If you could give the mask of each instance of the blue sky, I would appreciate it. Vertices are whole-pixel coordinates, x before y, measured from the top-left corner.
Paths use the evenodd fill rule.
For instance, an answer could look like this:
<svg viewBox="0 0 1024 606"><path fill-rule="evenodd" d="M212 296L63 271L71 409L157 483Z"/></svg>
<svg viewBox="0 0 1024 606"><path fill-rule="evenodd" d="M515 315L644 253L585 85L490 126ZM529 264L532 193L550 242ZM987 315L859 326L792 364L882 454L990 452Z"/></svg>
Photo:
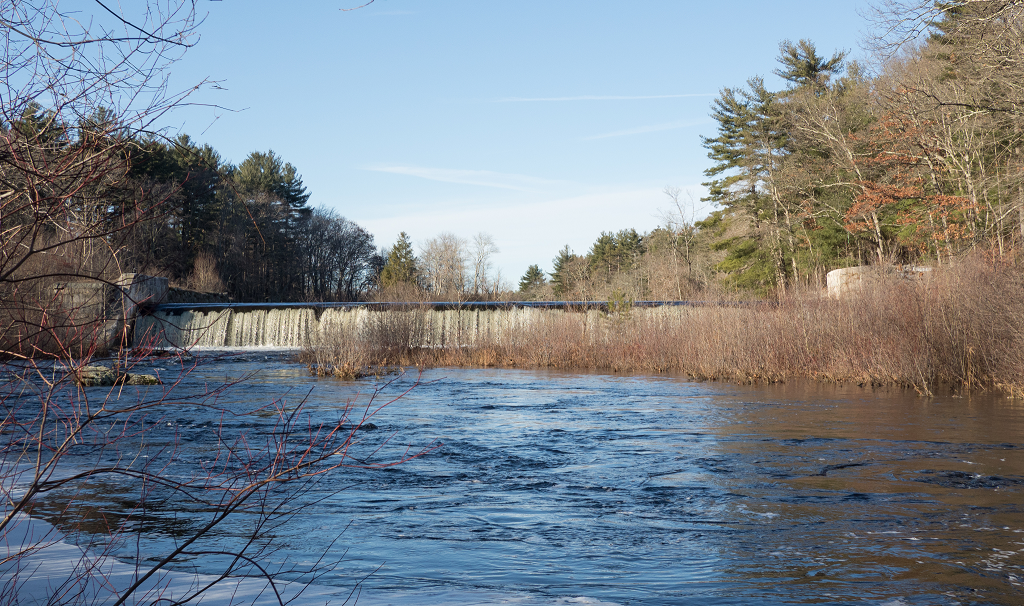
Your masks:
<svg viewBox="0 0 1024 606"><path fill-rule="evenodd" d="M865 0L827 2L798 0L720 2L565 0L378 0L363 9L343 12L359 0L283 2L226 0L198 4L207 14L199 43L172 69L172 89L209 77L220 85L194 95L193 100L226 108L193 107L173 115L172 127L216 148L228 162L240 163L250 152L271 149L296 166L312 194L311 204L328 206L371 231L379 245L390 245L404 229L417 245L445 230L467 238L483 231L492 235L501 251L493 260L507 282L514 284L532 262L550 272L552 259L565 244L583 254L601 232L632 227L644 232L657 226L669 203L664 186L680 187L699 201L703 171L709 164L699 135L714 135L715 126L708 116L711 102L723 86L741 86L751 76L764 75L775 88L783 87L772 74L781 39L812 38L821 55L848 48L856 59L866 22L858 15L869 7Z"/></svg>

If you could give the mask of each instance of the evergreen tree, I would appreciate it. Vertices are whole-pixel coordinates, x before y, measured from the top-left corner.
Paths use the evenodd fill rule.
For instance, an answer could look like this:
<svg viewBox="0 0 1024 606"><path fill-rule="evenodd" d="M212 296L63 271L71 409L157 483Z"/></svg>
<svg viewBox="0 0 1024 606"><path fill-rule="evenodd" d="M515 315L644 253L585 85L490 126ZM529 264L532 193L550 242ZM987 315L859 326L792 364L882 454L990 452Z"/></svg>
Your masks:
<svg viewBox="0 0 1024 606"><path fill-rule="evenodd" d="M293 166L285 162L272 151L251 153L232 173L234 194L230 220L234 233L230 250L234 257L231 264L239 270L233 282L237 288L249 291L248 297L288 300L303 297L303 259L296 253L301 234L312 210L306 204L310 196Z"/></svg>
<svg viewBox="0 0 1024 606"><path fill-rule="evenodd" d="M239 191L250 195L261 192L275 195L284 203L291 218L308 215L312 210L306 206L310 196L294 166L284 161L271 150L266 153L252 152L238 167L234 174L236 185Z"/></svg>
<svg viewBox="0 0 1024 606"><path fill-rule="evenodd" d="M524 293L533 288L542 286L546 284L546 280L543 271L535 264L529 266L519 283L519 292Z"/></svg>
<svg viewBox="0 0 1024 606"><path fill-rule="evenodd" d="M140 244L137 254L141 265L160 265L176 279L183 279L191 270L197 256L203 252L214 252L213 248L218 236L218 224L224 200L221 190L224 177L220 156L208 145L199 146L183 133L172 141L164 141L154 137L139 142L129 157L130 175L143 191L157 191L164 221L150 223L148 242Z"/></svg>
<svg viewBox="0 0 1024 606"><path fill-rule="evenodd" d="M568 244L565 247L559 251L558 255L553 261L553 270L550 274L553 287L553 291L556 296L562 296L567 290L568 280L567 271L571 262L575 258Z"/></svg>
<svg viewBox="0 0 1024 606"><path fill-rule="evenodd" d="M276 187L275 192L287 203L290 210L290 217L293 222L293 226L304 218L309 216L312 210L307 204L311 195L305 187L294 166L289 163L285 163L280 174L280 180Z"/></svg>
<svg viewBox="0 0 1024 606"><path fill-rule="evenodd" d="M380 273L380 287L386 288L403 283L414 284L418 276L418 269L412 245L408 235L403 230L395 244L388 253L386 262Z"/></svg>
<svg viewBox="0 0 1024 606"><path fill-rule="evenodd" d="M848 53L844 51L835 52L832 57L828 59L818 56L815 45L809 40L801 39L796 45L789 40L784 40L779 47L781 68L774 70L775 74L786 80L796 87L810 87L818 91L823 91L827 86L832 76L841 73L845 59Z"/></svg>
<svg viewBox="0 0 1024 606"><path fill-rule="evenodd" d="M190 266L197 251L213 244L217 220L224 200L221 194L224 179L223 164L219 154L209 145L198 145L183 133L174 140L170 150L170 155L174 163L174 180L181 184L176 196L175 208L180 218L180 241L192 255L188 262Z"/></svg>
<svg viewBox="0 0 1024 606"><path fill-rule="evenodd" d="M272 150L266 153L254 151L238 166L234 173L236 186L242 191L255 192L274 192L280 187L283 162Z"/></svg>
<svg viewBox="0 0 1024 606"><path fill-rule="evenodd" d="M617 273L631 270L644 251L643 239L633 228L621 230L617 233L603 232L588 253L589 266L591 270L604 272L609 279Z"/></svg>
<svg viewBox="0 0 1024 606"><path fill-rule="evenodd" d="M783 170L790 151L787 146L788 139L782 106L778 95L768 90L760 77L750 78L745 90L724 89L714 103L713 116L719 124L719 137L703 139L703 145L709 150L708 157L717 163L705 171L705 176L717 178L703 184L709 188L709 195L702 200L729 207L743 209L753 218L756 226L765 223L764 243L771 252L770 257L773 268L770 273L751 267L756 273L773 276L771 282L761 288L773 287L783 291L787 280L786 244L792 250L792 224L787 193L784 186Z"/></svg>
<svg viewBox="0 0 1024 606"><path fill-rule="evenodd" d="M46 147L50 146L63 147L68 141L68 130L61 125L56 113L46 109L36 101L28 102L21 113L20 119L14 121L10 126L24 138ZM4 124L1 126L6 130L8 125Z"/></svg>
<svg viewBox="0 0 1024 606"><path fill-rule="evenodd" d="M748 136L749 108L736 89L724 88L713 102L712 118L718 123L718 136L713 138L701 137L703 146L708 150L708 157L716 164L703 172L707 176L716 178L702 184L709 189L709 195L701 200L716 205L737 206L742 200L741 195L751 195L753 191L738 191L745 174L740 171L746 161L746 143Z"/></svg>

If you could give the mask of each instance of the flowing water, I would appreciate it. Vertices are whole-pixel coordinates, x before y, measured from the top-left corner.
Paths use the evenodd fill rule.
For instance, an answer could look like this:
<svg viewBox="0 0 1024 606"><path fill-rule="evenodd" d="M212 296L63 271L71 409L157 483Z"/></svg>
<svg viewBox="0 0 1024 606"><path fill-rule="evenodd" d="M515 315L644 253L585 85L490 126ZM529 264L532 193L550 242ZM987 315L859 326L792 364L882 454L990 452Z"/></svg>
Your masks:
<svg viewBox="0 0 1024 606"><path fill-rule="evenodd" d="M990 396L921 398L912 393L814 385L755 387L690 381L680 377L573 374L516 370L441 369L398 378L382 395L394 396L420 381L408 394L379 411L359 439L367 444L387 443L374 461L433 447L426 454L395 467L339 470L302 495L309 507L274 534L280 548L271 561L308 563L325 551L344 560L318 583L350 588L360 582L365 603L818 604L1024 604L1024 404ZM175 390L177 396L248 376L218 399L219 405L245 407L279 398L293 405L303 399L316 419L335 420L344 401L365 401L374 383L313 378L281 353L249 352L238 354L208 353ZM214 415L186 401L157 426L190 457L201 458L217 424L234 423L254 434L268 430L256 419L235 420ZM185 515L157 514L145 530L148 549L166 547L189 521ZM125 507L115 488L99 486L78 493L112 516ZM58 505L33 512L59 522ZM219 540L230 543L241 529L228 525ZM124 388L123 397L157 388ZM199 558L195 568L212 570L213 562Z"/></svg>
<svg viewBox="0 0 1024 606"><path fill-rule="evenodd" d="M492 339L546 315L565 314L563 310L549 310L515 307L496 309L439 309L427 308L381 311L358 306L332 308L296 307L271 307L264 309L251 305L237 308L159 311L138 318L134 333L135 343L163 347L223 347L243 348L266 347L297 348L308 344L320 336L344 334L355 338L368 326L386 316L397 319L408 326L408 338L414 346L445 346L453 343L470 344L480 339ZM676 307L664 307L640 312L660 315L685 313L689 310ZM594 310L587 316L592 322L601 315Z"/></svg>

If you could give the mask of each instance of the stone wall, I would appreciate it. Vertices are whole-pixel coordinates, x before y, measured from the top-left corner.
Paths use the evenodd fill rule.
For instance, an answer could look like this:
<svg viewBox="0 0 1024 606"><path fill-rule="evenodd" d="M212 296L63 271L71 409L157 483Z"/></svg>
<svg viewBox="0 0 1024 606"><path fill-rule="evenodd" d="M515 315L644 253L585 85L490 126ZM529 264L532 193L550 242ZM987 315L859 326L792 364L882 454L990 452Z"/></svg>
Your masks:
<svg viewBox="0 0 1024 606"><path fill-rule="evenodd" d="M90 321L100 318L106 318L113 303L113 289L109 284L98 282L60 282L53 286L54 294L61 310L73 321Z"/></svg>
<svg viewBox="0 0 1024 606"><path fill-rule="evenodd" d="M87 334L94 335L96 350L102 352L131 343L136 318L141 313L167 301L168 279L127 272L112 283L98 281L57 283L54 287L55 300L66 319L65 325L70 329L80 333L83 326L96 325Z"/></svg>
<svg viewBox="0 0 1024 606"><path fill-rule="evenodd" d="M864 290L868 285L885 277L890 277L923 282L930 278L932 271L932 267L908 265L898 266L860 266L838 269L830 272L826 275L827 293L829 297L834 298L846 297Z"/></svg>

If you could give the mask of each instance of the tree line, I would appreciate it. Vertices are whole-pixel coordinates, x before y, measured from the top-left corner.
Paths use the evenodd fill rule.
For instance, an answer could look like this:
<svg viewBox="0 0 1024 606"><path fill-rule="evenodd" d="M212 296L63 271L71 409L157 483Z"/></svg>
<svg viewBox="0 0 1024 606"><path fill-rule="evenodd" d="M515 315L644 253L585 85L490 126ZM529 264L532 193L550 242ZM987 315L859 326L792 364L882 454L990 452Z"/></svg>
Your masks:
<svg viewBox="0 0 1024 606"><path fill-rule="evenodd" d="M142 143L131 164L132 178L150 188L165 188L163 215L136 233L137 266L158 268L198 290L223 291L237 299L255 301L358 300L373 283L382 263L371 233L328 208L309 206L310 195L295 167L273 152L253 152L237 166L223 161L209 145L198 145L184 134L169 142L152 140Z"/></svg>
<svg viewBox="0 0 1024 606"><path fill-rule="evenodd" d="M711 160L704 203L718 208L698 222L673 188L665 190L672 202L661 226L648 233L624 230L604 232L584 255L562 248L546 272L534 264L520 280L518 293L506 293L490 264L497 247L484 233L471 241L445 232L429 240L417 254L404 234L389 250L377 251L371 234L335 212L309 205L310 195L295 167L272 152L254 152L236 166L184 135L169 140L123 128L117 112L93 106L85 113L45 105L36 98L3 107L1 181L8 194L3 198L4 240L0 281L10 286L24 277L114 274L129 271L156 272L195 289L226 292L237 300L354 300L370 297L606 299L617 293L634 299L704 297L709 289L780 295L792 287L820 285L827 270L858 264L946 263L979 248L999 259L1011 259L1024 241L1024 157L1022 107L1024 6L1018 1L982 0L953 2L889 1L875 12L879 62L869 65L850 60L845 50L821 56L812 40L782 41L775 73L784 85L776 91L759 75L740 86L723 88L711 107L718 133L701 140Z"/></svg>
<svg viewBox="0 0 1024 606"><path fill-rule="evenodd" d="M51 251L47 261L57 275L76 276L88 265L96 278L134 271L166 276L174 283L202 291L223 292L240 301L358 300L373 284L383 263L370 233L330 209L309 206L310 195L295 167L273 152L253 152L237 166L225 161L211 146L198 144L184 134L169 140L145 133L125 140L110 112L101 108L72 124L60 120L55 112L34 101L0 125L8 156L31 158L34 163L73 166L80 163L84 172L38 183L37 195L61 207L61 211L40 216L27 196L19 207L4 206L7 259L18 257L16 247L30 241ZM12 191L32 191L31 172L9 162L0 175Z"/></svg>
<svg viewBox="0 0 1024 606"><path fill-rule="evenodd" d="M770 90L761 77L750 78L744 87L723 89L713 106L719 133L702 141L715 165L707 171L708 201L722 206L711 225L738 215L753 223L747 235L720 244L728 257L719 264L734 284L782 293L792 285L812 282L826 270L851 264L945 263L980 248L997 258L1008 259L1024 242L1024 154L1022 150L1024 7L1020 2L977 0L966 2L890 2L874 14L882 34L870 40L883 59L870 70L856 62L848 62L845 50L822 57L810 40L781 42L777 74L787 84L783 90Z"/></svg>
<svg viewBox="0 0 1024 606"><path fill-rule="evenodd" d="M566 244L552 261L552 270L546 273L539 265L530 265L520 279L517 292L509 296L530 300L561 300L580 301L626 299L633 300L681 300L705 295L714 288L715 273L707 261L707 248L696 239L697 231L693 223L679 218L677 212L667 213L663 226L642 234L631 228L612 232L602 232L585 254L577 254ZM669 194L679 194L670 189Z"/></svg>

